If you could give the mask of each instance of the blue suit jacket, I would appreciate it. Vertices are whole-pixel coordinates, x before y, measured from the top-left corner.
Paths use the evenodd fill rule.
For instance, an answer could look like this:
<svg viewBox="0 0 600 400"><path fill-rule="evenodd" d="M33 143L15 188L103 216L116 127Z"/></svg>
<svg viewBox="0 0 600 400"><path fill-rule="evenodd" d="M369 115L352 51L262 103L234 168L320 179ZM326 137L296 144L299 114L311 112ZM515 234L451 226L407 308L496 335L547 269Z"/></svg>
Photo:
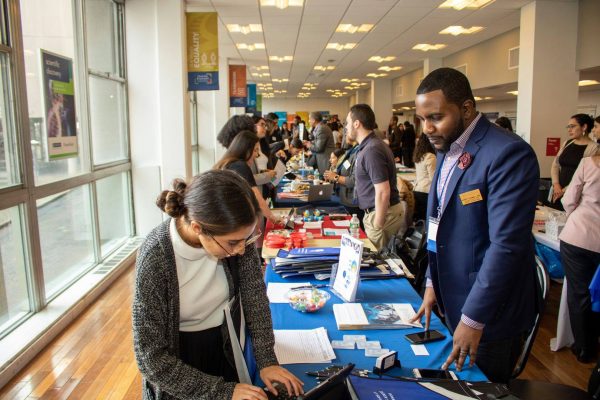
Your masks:
<svg viewBox="0 0 600 400"><path fill-rule="evenodd" d="M427 276L432 279L438 303L445 315L449 328L454 331L463 314L474 320L485 324L482 341L493 341L509 338L521 333L531 327L536 310L535 299L535 265L532 229L539 183L539 169L536 156L531 147L517 135L506 131L492 124L482 115L463 150L472 156L472 164L464 169L456 168L447 184L446 205L440 220L437 236L437 253L429 252L429 265ZM444 155L438 154L436 172L428 201L428 216L437 216L437 190L438 178ZM478 189L484 199L464 206L458 195Z"/></svg>

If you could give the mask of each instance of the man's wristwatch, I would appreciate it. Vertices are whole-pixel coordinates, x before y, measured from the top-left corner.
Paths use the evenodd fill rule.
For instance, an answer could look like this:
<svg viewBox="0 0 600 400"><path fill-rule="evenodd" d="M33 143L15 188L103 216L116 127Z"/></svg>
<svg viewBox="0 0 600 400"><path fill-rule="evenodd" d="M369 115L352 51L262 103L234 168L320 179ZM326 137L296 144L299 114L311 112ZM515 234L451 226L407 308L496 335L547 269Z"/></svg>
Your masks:
<svg viewBox="0 0 600 400"><path fill-rule="evenodd" d="M338 183L340 176L339 174L336 174L334 178L334 182L337 183Z"/></svg>

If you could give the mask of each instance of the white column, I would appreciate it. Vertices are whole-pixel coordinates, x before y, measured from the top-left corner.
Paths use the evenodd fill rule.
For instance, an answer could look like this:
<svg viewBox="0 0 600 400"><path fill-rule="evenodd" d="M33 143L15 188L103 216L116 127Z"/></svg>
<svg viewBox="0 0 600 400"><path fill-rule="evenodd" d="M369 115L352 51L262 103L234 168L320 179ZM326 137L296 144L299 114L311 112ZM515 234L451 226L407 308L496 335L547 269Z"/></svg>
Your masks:
<svg viewBox="0 0 600 400"><path fill-rule="evenodd" d="M177 0L127 0L126 5L126 19L129 121L134 205L137 234L144 235L163 219L159 209L153 203L161 190L169 188L172 180L177 177L186 178L191 176L191 148L187 86L187 76L185 72L185 27L184 2Z"/></svg>
<svg viewBox="0 0 600 400"><path fill-rule="evenodd" d="M536 152L540 166L541 177L549 177L551 164L554 157L546 156L546 138L551 137L561 137L564 142L566 135L564 127L571 115L575 114L577 107L579 73L576 69L578 2L544 1L539 0L528 4L521 9L517 113L517 133L530 143Z"/></svg>
<svg viewBox="0 0 600 400"><path fill-rule="evenodd" d="M443 62L442 58L427 58L423 60L423 76L426 76L431 72L436 69L443 67Z"/></svg>
<svg viewBox="0 0 600 400"><path fill-rule="evenodd" d="M385 130L392 115L392 79L373 79L371 86L371 95L370 104L375 114L377 124L381 130Z"/></svg>

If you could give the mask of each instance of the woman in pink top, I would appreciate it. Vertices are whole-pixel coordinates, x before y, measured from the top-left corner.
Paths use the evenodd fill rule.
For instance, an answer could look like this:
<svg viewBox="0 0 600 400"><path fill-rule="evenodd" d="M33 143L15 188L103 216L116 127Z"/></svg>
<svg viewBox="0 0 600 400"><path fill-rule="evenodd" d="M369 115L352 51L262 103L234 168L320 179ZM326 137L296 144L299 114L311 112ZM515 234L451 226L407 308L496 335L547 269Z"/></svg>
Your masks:
<svg viewBox="0 0 600 400"><path fill-rule="evenodd" d="M562 200L563 205L567 213L567 222L560 235L560 252L567 280L567 296L571 325L575 340L572 350L580 362L596 361L597 357L598 337L600 330L600 315L591 311L591 297L588 289L597 267L600 263L600 156L583 158L575 172Z"/></svg>

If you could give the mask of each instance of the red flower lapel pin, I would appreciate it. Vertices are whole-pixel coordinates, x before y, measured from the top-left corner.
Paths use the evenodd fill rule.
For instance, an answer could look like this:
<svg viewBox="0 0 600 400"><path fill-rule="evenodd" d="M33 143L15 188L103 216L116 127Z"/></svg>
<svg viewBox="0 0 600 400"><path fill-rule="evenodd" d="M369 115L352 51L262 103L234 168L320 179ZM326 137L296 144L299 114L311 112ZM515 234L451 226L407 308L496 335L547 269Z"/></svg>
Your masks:
<svg viewBox="0 0 600 400"><path fill-rule="evenodd" d="M470 153L466 152L464 152L459 158L459 162L458 167L463 170L467 169L471 164L472 161L472 157Z"/></svg>

